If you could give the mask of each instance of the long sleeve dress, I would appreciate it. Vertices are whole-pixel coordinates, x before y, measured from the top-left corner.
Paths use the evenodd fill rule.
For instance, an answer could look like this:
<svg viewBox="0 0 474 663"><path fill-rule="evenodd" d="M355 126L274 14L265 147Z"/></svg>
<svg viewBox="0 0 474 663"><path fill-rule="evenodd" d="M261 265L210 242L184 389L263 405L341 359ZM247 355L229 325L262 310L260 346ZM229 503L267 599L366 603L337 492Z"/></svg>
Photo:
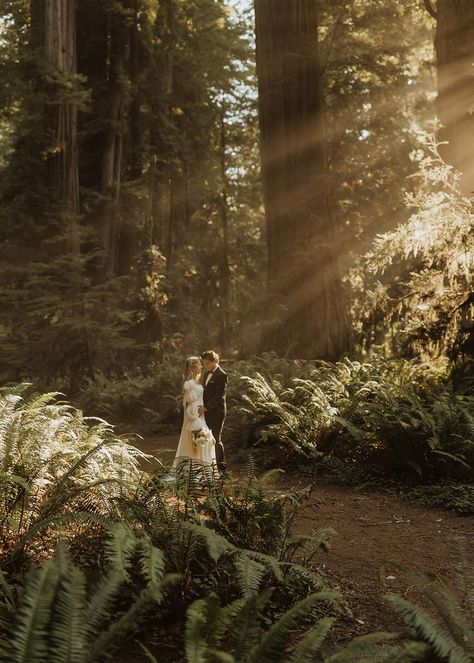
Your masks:
<svg viewBox="0 0 474 663"><path fill-rule="evenodd" d="M193 379L185 382L184 387L183 404L184 412L183 423L173 466L176 467L182 459L193 459L204 465L215 466L216 462L215 447L215 441L203 415L199 415L198 411L199 407L203 405L203 388L200 383ZM206 439L205 444L193 443L193 434L200 430L201 439Z"/></svg>

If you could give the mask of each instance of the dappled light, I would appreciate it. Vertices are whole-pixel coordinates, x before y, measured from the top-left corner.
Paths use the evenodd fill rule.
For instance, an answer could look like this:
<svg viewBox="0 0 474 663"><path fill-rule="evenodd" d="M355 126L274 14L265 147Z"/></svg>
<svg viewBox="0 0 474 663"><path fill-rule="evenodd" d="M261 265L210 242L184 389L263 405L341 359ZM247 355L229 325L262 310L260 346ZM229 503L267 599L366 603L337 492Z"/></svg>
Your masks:
<svg viewBox="0 0 474 663"><path fill-rule="evenodd" d="M474 2L470 0L72 0L8 0L0 8L0 661L42 662L289 663L399 662L460 663L474 661L474 78Z"/></svg>

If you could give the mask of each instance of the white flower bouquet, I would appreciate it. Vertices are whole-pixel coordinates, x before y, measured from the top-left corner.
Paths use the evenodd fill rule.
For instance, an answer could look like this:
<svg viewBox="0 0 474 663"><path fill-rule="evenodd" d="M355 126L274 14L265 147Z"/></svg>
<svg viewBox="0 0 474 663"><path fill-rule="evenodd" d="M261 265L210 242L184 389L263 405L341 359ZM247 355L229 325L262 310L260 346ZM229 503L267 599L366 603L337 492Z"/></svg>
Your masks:
<svg viewBox="0 0 474 663"><path fill-rule="evenodd" d="M193 445L196 449L199 446L204 448L209 439L209 435L207 430L200 428L192 432L192 437Z"/></svg>

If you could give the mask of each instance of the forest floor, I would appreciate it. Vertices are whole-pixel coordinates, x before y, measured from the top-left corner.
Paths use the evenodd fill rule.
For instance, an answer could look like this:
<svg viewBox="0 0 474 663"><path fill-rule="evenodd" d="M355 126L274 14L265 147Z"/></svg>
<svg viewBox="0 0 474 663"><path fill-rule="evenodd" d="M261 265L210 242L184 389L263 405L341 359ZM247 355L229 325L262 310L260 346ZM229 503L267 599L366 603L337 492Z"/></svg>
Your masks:
<svg viewBox="0 0 474 663"><path fill-rule="evenodd" d="M458 556L456 537L463 535L474 537L474 517L461 516L449 511L421 506L394 496L367 489L361 490L332 482L323 477L299 479L298 475L287 473L277 478L274 485L279 489L315 485L309 500L302 508L294 526L294 534L311 533L314 529L330 527L337 532L331 539L331 550L328 555L322 552L315 560L315 566L325 572L329 582L341 591L353 614L339 619L332 629L332 638L344 640L375 630L396 631L403 629L403 621L383 598L386 593L392 592L423 605L426 601L414 584L414 574L429 573L450 579L455 575ZM136 446L167 464L173 460L178 435L150 437L135 441ZM231 481L235 481L243 467L241 463L232 461L228 464L232 474Z"/></svg>

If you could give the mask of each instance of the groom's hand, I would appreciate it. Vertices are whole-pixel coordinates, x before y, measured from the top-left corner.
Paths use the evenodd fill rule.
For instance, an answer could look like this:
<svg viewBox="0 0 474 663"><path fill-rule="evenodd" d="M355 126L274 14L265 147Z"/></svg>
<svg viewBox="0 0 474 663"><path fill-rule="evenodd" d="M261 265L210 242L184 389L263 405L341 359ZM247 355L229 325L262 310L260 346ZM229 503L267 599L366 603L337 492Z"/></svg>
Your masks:
<svg viewBox="0 0 474 663"><path fill-rule="evenodd" d="M198 413L200 416L206 412L206 408L203 406L199 406L198 409Z"/></svg>

